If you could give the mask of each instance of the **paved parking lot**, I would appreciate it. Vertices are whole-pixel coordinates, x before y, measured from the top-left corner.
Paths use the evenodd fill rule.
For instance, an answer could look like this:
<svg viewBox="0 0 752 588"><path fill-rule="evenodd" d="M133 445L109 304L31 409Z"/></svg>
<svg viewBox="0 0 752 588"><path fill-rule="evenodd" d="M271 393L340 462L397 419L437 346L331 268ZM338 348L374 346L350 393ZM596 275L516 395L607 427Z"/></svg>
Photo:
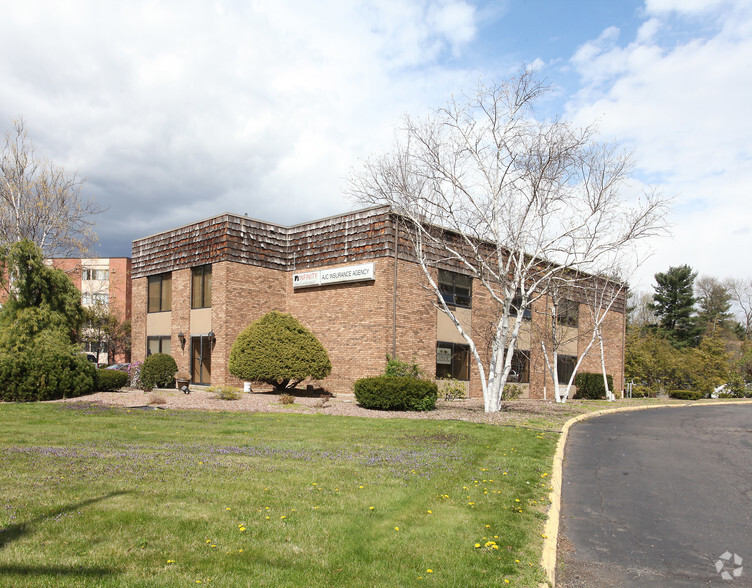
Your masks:
<svg viewBox="0 0 752 588"><path fill-rule="evenodd" d="M752 404L657 409L613 414L578 423L571 430L565 453L557 585L570 587L625 586L752 586Z"/></svg>

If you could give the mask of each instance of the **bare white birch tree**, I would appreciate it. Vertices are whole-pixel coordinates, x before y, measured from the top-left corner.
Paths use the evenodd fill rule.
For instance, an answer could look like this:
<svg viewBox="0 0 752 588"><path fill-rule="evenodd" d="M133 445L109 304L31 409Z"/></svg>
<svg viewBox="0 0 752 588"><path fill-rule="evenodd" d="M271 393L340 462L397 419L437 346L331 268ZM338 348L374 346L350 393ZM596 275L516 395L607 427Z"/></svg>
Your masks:
<svg viewBox="0 0 752 588"><path fill-rule="evenodd" d="M746 338L752 337L752 279L748 278L730 278L725 281L726 286L731 294L731 300L733 305L743 320L742 325L745 330Z"/></svg>
<svg viewBox="0 0 752 588"><path fill-rule="evenodd" d="M47 159L36 157L32 143L28 136L22 119L13 120L13 130L6 133L4 147L0 156L0 242L7 244L27 239L37 244L46 256L82 256L96 239L93 229L92 216L102 212L94 203L83 199L80 193L83 182L75 173L71 174Z"/></svg>
<svg viewBox="0 0 752 588"><path fill-rule="evenodd" d="M524 315L556 274L596 271L602 259L662 231L665 201L654 193L646 194L639 202L629 203L619 193L631 171L630 157L613 145L596 142L593 127L579 129L559 120L540 122L533 117L532 105L547 90L526 70L516 77L497 85L483 86L464 103L453 100L424 119L405 118L403 127L397 130L393 152L367 160L363 170L351 176L349 192L364 203L387 204L404 219L411 234L415 255L440 308L452 321L469 346L480 373L486 412L499 411ZM435 272L437 266L451 267L476 279L500 308L493 331L490 358L485 364L471 334L463 329L453 310L440 295Z"/></svg>

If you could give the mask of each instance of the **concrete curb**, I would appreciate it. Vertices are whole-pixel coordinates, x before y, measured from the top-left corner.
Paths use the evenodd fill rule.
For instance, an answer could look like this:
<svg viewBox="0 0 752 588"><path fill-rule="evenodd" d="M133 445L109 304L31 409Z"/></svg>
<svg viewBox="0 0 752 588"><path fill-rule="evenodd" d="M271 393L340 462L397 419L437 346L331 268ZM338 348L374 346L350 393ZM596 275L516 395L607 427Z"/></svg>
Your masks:
<svg viewBox="0 0 752 588"><path fill-rule="evenodd" d="M544 540L541 561L541 565L546 573L548 583L538 585L542 588L548 586L556 587L556 573L558 537L560 524L563 463L564 452L569 430L575 423L613 413L663 408L693 407L752 404L752 400L739 400L737 401L723 401L711 403L696 403L656 405L612 408L579 415L567 421L563 426L554 456L551 480L551 491L549 495L550 506L548 512L543 534Z"/></svg>

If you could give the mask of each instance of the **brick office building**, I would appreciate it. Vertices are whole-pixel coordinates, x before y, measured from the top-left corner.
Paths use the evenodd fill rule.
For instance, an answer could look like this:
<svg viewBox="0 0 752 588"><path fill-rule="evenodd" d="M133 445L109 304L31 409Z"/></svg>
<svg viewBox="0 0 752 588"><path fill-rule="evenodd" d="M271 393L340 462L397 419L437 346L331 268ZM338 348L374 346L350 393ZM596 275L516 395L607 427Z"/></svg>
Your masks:
<svg viewBox="0 0 752 588"><path fill-rule="evenodd" d="M119 257L121 258L52 258L46 261L56 268L64 271L81 293L82 306L90 307L99 303L106 307L123 321L131 318L131 258ZM129 353L115 352L105 345L96 350L86 346L85 351L98 352L98 362L102 364L131 361Z"/></svg>
<svg viewBox="0 0 752 588"><path fill-rule="evenodd" d="M132 358L141 361L151 352L171 353L181 371L190 372L193 383L241 385L228 371L229 351L237 335L250 323L272 309L293 314L317 336L328 352L334 369L322 385L334 393L350 392L354 379L383 372L387 354L418 363L428 376L452 375L466 382L472 396L482 396L478 372L462 337L443 313L436 308L434 296L424 288L424 276L399 231L398 218L386 207L376 207L289 227L277 225L227 213L132 242ZM434 270L447 300L454 302L458 317L471 331L480 348L492 310L487 293L478 283L449 267ZM553 398L553 390L535 339L536 321L546 321L533 310L520 335L519 350L514 358L515 378L524 389L523 396ZM625 316L623 300L611 310L604 326L606 366L619 390L623 377ZM573 301L562 327L587 335L587 312ZM560 367L564 375L585 344L584 337L573 337L561 351ZM590 353L580 370L600 371L600 354Z"/></svg>

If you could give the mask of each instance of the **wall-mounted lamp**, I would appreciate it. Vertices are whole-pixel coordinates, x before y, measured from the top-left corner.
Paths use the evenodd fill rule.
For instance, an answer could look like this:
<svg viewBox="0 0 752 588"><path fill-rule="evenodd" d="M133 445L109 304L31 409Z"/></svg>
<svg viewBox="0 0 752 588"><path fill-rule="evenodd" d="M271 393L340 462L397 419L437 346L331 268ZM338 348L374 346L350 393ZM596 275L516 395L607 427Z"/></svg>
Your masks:
<svg viewBox="0 0 752 588"><path fill-rule="evenodd" d="M180 342L181 348L181 350L184 350L184 347L186 342L186 338L183 332L182 331L178 333L178 338Z"/></svg>
<svg viewBox="0 0 752 588"><path fill-rule="evenodd" d="M212 331L211 330L208 334L208 338L211 343L215 342L216 338L215 333Z"/></svg>

